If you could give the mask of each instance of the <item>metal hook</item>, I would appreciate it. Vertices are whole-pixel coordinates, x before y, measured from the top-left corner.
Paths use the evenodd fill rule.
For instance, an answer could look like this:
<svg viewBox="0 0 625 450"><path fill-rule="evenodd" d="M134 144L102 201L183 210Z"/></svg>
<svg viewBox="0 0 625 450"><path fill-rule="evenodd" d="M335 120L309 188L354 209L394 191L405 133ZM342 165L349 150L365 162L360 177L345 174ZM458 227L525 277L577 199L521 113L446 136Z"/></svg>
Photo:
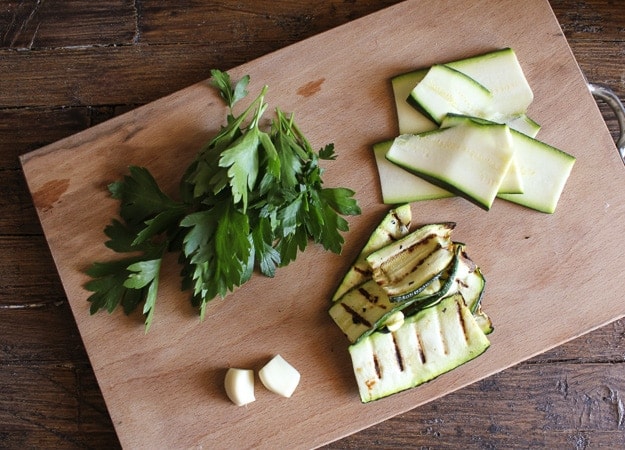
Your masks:
<svg viewBox="0 0 625 450"><path fill-rule="evenodd" d="M587 83L589 89L593 96L606 102L608 105L614 112L620 128L619 136L616 142L617 149L624 164L625 164L625 107L619 98L612 89L604 85L593 83Z"/></svg>

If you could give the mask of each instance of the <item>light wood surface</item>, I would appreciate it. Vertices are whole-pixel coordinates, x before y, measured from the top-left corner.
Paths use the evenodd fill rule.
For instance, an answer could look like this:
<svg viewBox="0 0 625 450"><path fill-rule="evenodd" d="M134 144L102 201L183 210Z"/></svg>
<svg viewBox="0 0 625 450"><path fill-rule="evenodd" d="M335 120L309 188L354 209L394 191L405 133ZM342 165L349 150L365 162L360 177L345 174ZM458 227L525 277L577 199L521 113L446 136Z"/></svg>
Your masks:
<svg viewBox="0 0 625 450"><path fill-rule="evenodd" d="M433 19L449 12L437 2L428 2L427 14L414 15L415 1L401 4L236 68L233 74L251 73L255 88L266 82L270 87L269 102L293 112L316 146L334 141L340 158L327 166L327 184L352 186L357 192L365 213L352 221L343 257L336 257L312 248L272 280L257 278L234 295L212 306L207 322L200 324L177 287L176 266L167 271L153 331L143 337L140 317L125 318L121 314L89 316L81 271L91 261L104 255L101 230L114 212L115 203L107 199L103 186L124 173L127 164L146 164L170 190L200 143L220 125L224 113L204 81L22 157L26 178L77 324L121 444L126 447L261 446L309 447L327 443L490 375L621 316L624 310L618 298L620 250L617 245L624 205L619 195L622 170L608 131L547 2L500 2L484 19L480 1L443 23ZM325 313L329 293L386 207L380 205L370 144L396 133L388 77L413 68L502 46L515 48L537 97L530 113L544 126L540 137L579 158L557 212L552 217L499 201L488 214L457 198L413 206L415 221L454 220L459 224L455 236L467 243L470 254L483 268L489 281L484 307L496 322L492 348L481 359L418 389L371 405L359 405L344 341ZM293 399L281 400L259 390L257 403L243 409L230 406L220 385L226 367L242 365L258 368L274 353L280 353L302 371L302 384ZM446 33L452 23L462 42ZM488 393L488 379L480 385ZM321 87L312 94L310 85Z"/></svg>

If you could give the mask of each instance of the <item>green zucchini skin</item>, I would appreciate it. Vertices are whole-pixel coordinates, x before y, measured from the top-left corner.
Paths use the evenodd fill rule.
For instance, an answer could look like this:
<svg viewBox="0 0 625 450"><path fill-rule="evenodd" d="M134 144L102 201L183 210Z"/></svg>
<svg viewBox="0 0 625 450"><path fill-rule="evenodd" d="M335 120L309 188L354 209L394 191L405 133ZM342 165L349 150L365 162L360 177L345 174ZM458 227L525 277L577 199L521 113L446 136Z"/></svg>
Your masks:
<svg viewBox="0 0 625 450"><path fill-rule="evenodd" d="M413 89L410 93L409 102L434 122L439 124L446 114L451 112L482 117L488 117L489 104L492 100L492 94L486 87L467 75L447 65L437 64L431 66L423 78Z"/></svg>

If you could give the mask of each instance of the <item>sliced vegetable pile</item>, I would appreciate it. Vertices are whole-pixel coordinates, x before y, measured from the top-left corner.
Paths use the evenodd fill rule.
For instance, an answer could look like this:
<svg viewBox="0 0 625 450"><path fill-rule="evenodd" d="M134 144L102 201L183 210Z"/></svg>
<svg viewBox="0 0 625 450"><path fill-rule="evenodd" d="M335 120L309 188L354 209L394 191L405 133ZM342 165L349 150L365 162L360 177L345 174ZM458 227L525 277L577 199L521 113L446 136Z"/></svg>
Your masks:
<svg viewBox="0 0 625 450"><path fill-rule="evenodd" d="M203 319L209 301L218 296L222 297L250 279L256 266L265 276L274 277L276 268L290 263L312 240L331 252L340 253L344 240L340 232L348 231L348 224L343 215L359 215L360 209L350 189L323 187L321 160L335 160L333 144L327 145L316 153L291 116L278 109L267 130L261 129L261 120L268 105L264 101L266 86L239 116L234 115L232 106L247 95L248 76L233 84L227 73L213 70L211 82L219 91L228 108L226 124L200 151L181 178L179 200L166 195L147 168L131 166L129 176L108 186L112 196L120 202L120 219L116 219L104 230L109 239L105 244L114 251L129 255L120 260L94 263L86 272L93 278L85 287L94 293L89 297L91 314L101 309L111 312L121 305L127 314L143 303L146 332L152 323L163 256L169 251L178 252L181 266L182 288L192 290L191 300Z"/></svg>
<svg viewBox="0 0 625 450"><path fill-rule="evenodd" d="M391 204L448 197L458 194L488 211L497 197L546 213L553 213L575 162L573 156L536 139L540 126L526 114L534 95L513 50L506 48L481 55L399 75L391 79L398 118L399 134L395 139L374 145L384 203Z"/></svg>
<svg viewBox="0 0 625 450"><path fill-rule="evenodd" d="M493 331L491 320L481 309L481 301L486 282L479 268L467 255L464 244L455 242L451 238L455 223L439 223L424 225L410 232L411 208L408 204L391 209L372 234L356 260L347 272L335 293L329 314L350 342L349 351L362 402L369 402L416 386L432 379L476 357L485 351L490 345L487 335Z"/></svg>

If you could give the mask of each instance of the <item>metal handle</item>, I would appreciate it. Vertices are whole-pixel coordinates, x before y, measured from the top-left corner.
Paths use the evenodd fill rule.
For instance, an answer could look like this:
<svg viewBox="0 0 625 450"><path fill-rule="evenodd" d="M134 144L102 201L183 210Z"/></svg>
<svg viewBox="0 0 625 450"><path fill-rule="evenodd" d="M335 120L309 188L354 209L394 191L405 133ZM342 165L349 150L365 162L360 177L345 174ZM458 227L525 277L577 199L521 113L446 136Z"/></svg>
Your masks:
<svg viewBox="0 0 625 450"><path fill-rule="evenodd" d="M612 89L604 85L593 83L587 83L590 91L594 97L605 101L615 114L619 125L619 136L616 142L617 149L622 160L625 165L625 107L619 98Z"/></svg>

